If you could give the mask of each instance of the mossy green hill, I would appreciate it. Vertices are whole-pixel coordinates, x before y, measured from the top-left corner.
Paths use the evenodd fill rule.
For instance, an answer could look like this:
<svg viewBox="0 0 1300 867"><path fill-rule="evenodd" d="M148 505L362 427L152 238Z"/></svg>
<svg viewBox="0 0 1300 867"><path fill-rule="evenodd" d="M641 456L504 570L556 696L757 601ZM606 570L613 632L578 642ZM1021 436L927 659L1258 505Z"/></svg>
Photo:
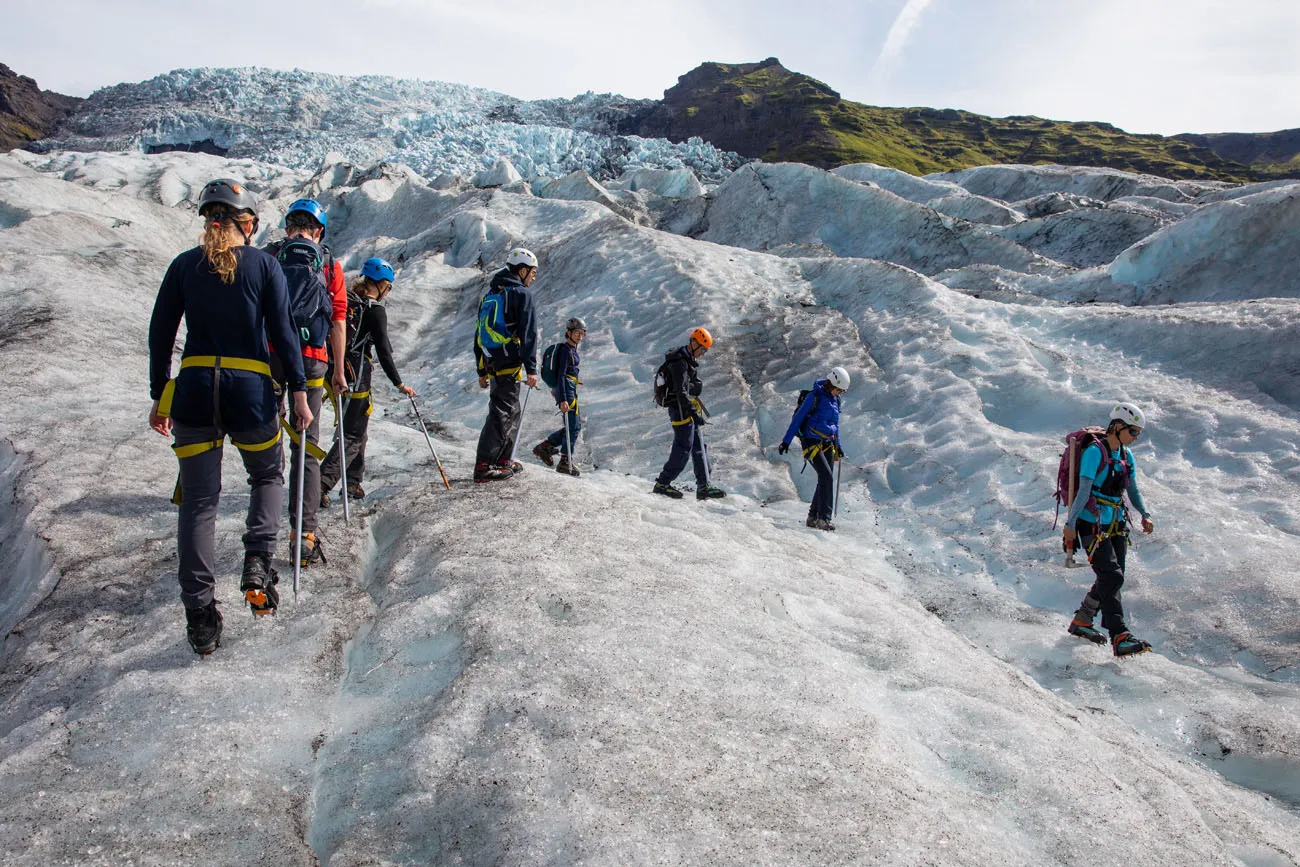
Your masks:
<svg viewBox="0 0 1300 867"><path fill-rule="evenodd" d="M1156 135L1134 135L1106 123L1056 121L1030 116L995 118L953 109L875 107L842 99L836 91L816 79L787 70L773 57L759 63L738 64L705 63L680 78L677 85L665 92L664 100L634 120L634 133L680 141L696 135L719 147L762 160L801 162L827 169L850 163L870 162L919 174L1001 163L1086 165L1150 173L1166 177L1245 181L1284 176L1287 167L1274 164L1253 166L1222 157L1201 142Z"/></svg>

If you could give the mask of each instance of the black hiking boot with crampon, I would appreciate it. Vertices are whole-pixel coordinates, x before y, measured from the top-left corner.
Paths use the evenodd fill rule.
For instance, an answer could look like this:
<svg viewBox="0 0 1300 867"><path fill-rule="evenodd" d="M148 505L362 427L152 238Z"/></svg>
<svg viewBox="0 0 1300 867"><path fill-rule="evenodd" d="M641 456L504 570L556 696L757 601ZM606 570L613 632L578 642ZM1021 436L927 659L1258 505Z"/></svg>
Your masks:
<svg viewBox="0 0 1300 867"><path fill-rule="evenodd" d="M671 498L678 499L683 497L683 492L670 484L656 482L652 490L653 493L666 496Z"/></svg>
<svg viewBox="0 0 1300 867"><path fill-rule="evenodd" d="M711 484L705 484L697 488L696 495L697 500L716 499L726 497L725 491Z"/></svg>
<svg viewBox="0 0 1300 867"><path fill-rule="evenodd" d="M1068 633L1085 639L1096 644L1101 644L1105 643L1105 638L1098 630L1093 627L1091 620L1087 620L1076 615L1067 628Z"/></svg>
<svg viewBox="0 0 1300 867"><path fill-rule="evenodd" d="M562 457L557 465L556 470L558 473L570 475L576 477L581 475L579 469L566 458Z"/></svg>
<svg viewBox="0 0 1300 867"><path fill-rule="evenodd" d="M222 632L222 617L214 601L203 608L195 609L186 609L187 629L187 638L194 652L205 657L214 652L220 645L220 639Z"/></svg>
<svg viewBox="0 0 1300 867"><path fill-rule="evenodd" d="M1111 636L1111 643L1114 655L1119 658L1136 655L1150 651L1152 645L1135 637L1128 630Z"/></svg>
<svg viewBox="0 0 1300 867"><path fill-rule="evenodd" d="M270 554L250 552L246 554L241 581L240 589L249 605L253 615L260 616L276 613L279 599L278 592L275 585L278 584L278 573L270 567Z"/></svg>

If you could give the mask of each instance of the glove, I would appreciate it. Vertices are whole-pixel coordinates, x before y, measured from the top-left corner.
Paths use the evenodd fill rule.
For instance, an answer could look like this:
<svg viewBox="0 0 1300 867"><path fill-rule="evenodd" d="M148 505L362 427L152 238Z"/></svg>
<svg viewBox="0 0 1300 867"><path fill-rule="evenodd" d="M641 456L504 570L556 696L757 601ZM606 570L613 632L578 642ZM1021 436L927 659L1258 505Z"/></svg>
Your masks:
<svg viewBox="0 0 1300 867"><path fill-rule="evenodd" d="M702 383L697 381L692 383L689 387L688 390L689 395L693 397L698 397L702 392Z"/></svg>
<svg viewBox="0 0 1300 867"><path fill-rule="evenodd" d="M788 453L790 447L789 443L783 442L778 446L778 452L780 455L784 455Z"/></svg>
<svg viewBox="0 0 1300 867"><path fill-rule="evenodd" d="M836 460L841 460L846 456L837 439L832 444L833 452L835 456Z"/></svg>

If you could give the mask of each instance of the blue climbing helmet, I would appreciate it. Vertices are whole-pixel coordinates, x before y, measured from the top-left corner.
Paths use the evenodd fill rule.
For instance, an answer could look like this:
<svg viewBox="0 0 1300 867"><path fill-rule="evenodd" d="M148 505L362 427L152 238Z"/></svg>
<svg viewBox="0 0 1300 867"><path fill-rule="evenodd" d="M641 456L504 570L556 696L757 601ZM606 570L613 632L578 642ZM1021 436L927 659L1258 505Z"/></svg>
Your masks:
<svg viewBox="0 0 1300 867"><path fill-rule="evenodd" d="M393 282L395 274L393 267L384 259L377 257L372 257L364 261L361 270L362 276L377 282L382 281Z"/></svg>
<svg viewBox="0 0 1300 867"><path fill-rule="evenodd" d="M322 229L326 228L328 220L326 211L315 199L304 198L296 200L290 204L285 216L286 225L288 224L290 216L296 212L303 212L309 215L319 224Z"/></svg>

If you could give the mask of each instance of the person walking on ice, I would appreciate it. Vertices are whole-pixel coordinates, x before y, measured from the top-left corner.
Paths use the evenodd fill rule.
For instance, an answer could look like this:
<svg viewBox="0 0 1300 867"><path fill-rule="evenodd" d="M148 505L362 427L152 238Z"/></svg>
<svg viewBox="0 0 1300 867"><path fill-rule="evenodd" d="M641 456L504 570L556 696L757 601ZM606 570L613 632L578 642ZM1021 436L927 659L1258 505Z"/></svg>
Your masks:
<svg viewBox="0 0 1300 867"><path fill-rule="evenodd" d="M178 576L187 622L187 638L195 653L206 656L219 647L223 620L215 602L215 535L224 440L228 435L240 452L251 489L243 541L244 553L240 590L255 615L274 613L278 605L277 576L269 564L278 534L284 482L278 408L269 362L268 339L283 362L297 429L302 430L313 422L298 335L290 310L285 276L275 258L249 245L258 225L256 196L238 181L218 178L203 187L197 204L205 225L201 245L174 258L159 289L149 326L150 426L161 435L172 435L179 465ZM188 329L179 374L170 379L174 341L182 317Z"/></svg>
<svg viewBox="0 0 1300 867"><path fill-rule="evenodd" d="M347 390L347 383L337 359L344 357L346 337L347 289L343 270L323 242L329 217L314 199L299 199L291 203L285 215L285 238L264 248L281 264L288 289L289 303L299 336L301 362L307 376L309 404L314 418L306 433L307 453L301 462L303 499L301 512L297 506L299 462L297 455L302 437L292 429L285 430L290 437L290 482L289 487L290 551L295 550L295 534L302 532L301 568L326 560L318 530L318 505L320 501L320 459L325 456L320 443L320 413L327 387L326 376L331 376L329 385L336 394ZM272 358L273 371L279 380L281 367L287 363L277 348ZM302 527L295 526L301 513Z"/></svg>
<svg viewBox="0 0 1300 867"><path fill-rule="evenodd" d="M562 427L534 446L533 453L548 466L552 466L555 454L559 451L562 455L556 472L576 476L581 475L571 453L577 441L582 425L578 404L577 389L580 384L580 355L577 349L586 335L586 322L575 316L567 321L564 341L547 348L542 364L543 378L551 377L554 383L552 394L562 416Z"/></svg>
<svg viewBox="0 0 1300 867"><path fill-rule="evenodd" d="M506 267L492 278L488 293L481 299L475 333L474 351L480 388L490 388L488 414L478 442L474 478L476 483L508 479L524 469L512 456L522 417L519 395L519 383L522 378L529 389L536 388L538 376L537 340L538 327L531 293L527 291L538 276L538 258L526 248L514 248L506 256Z"/></svg>
<svg viewBox="0 0 1300 867"><path fill-rule="evenodd" d="M818 479L806 523L806 527L826 531L834 531L835 527L831 520L835 494L833 465L842 459L843 453L839 441L840 396L847 391L851 380L844 367L834 367L826 378L815 381L813 388L805 392L778 449L779 454L786 454L794 437L799 436L805 461L812 465L817 474Z"/></svg>
<svg viewBox="0 0 1300 867"><path fill-rule="evenodd" d="M360 277L348 292L347 345L345 375L349 383L348 402L343 421L346 449L347 496L351 500L363 500L366 494L362 487L369 419L373 410L372 379L374 364L372 349L389 381L405 396L413 398L416 394L413 388L403 383L394 361L388 333L387 314L384 301L393 287L395 271L383 258L371 257L363 263ZM328 493L339 480L342 468L337 435L330 451L320 466L320 507L329 506Z"/></svg>
<svg viewBox="0 0 1300 867"><path fill-rule="evenodd" d="M702 393L702 384L696 372L698 361L713 345L713 338L707 329L698 326L691 333L686 345L667 352L664 361L656 375L655 388L656 402L667 408L674 435L670 455L652 489L653 493L680 499L684 494L671 484L685 468L688 460L693 461L696 483L696 498L701 500L725 497L725 492L712 484L707 452L699 428L705 421L703 408L699 398Z"/></svg>
<svg viewBox="0 0 1300 867"><path fill-rule="evenodd" d="M1079 457L1078 492L1069 508L1063 532L1063 548L1067 553L1074 550L1076 539L1086 553L1096 578L1068 626L1068 633L1099 644L1106 640L1092 624L1099 610L1115 657L1124 657L1146 652L1151 645L1133 636L1125 622L1121 597L1129 535L1127 523L1128 509L1124 502L1125 495L1141 517L1141 528L1144 533L1151 534L1155 526L1137 485L1136 466L1131 447L1141 435L1145 426L1145 415L1133 403L1121 402L1114 406L1105 433L1083 448Z"/></svg>

